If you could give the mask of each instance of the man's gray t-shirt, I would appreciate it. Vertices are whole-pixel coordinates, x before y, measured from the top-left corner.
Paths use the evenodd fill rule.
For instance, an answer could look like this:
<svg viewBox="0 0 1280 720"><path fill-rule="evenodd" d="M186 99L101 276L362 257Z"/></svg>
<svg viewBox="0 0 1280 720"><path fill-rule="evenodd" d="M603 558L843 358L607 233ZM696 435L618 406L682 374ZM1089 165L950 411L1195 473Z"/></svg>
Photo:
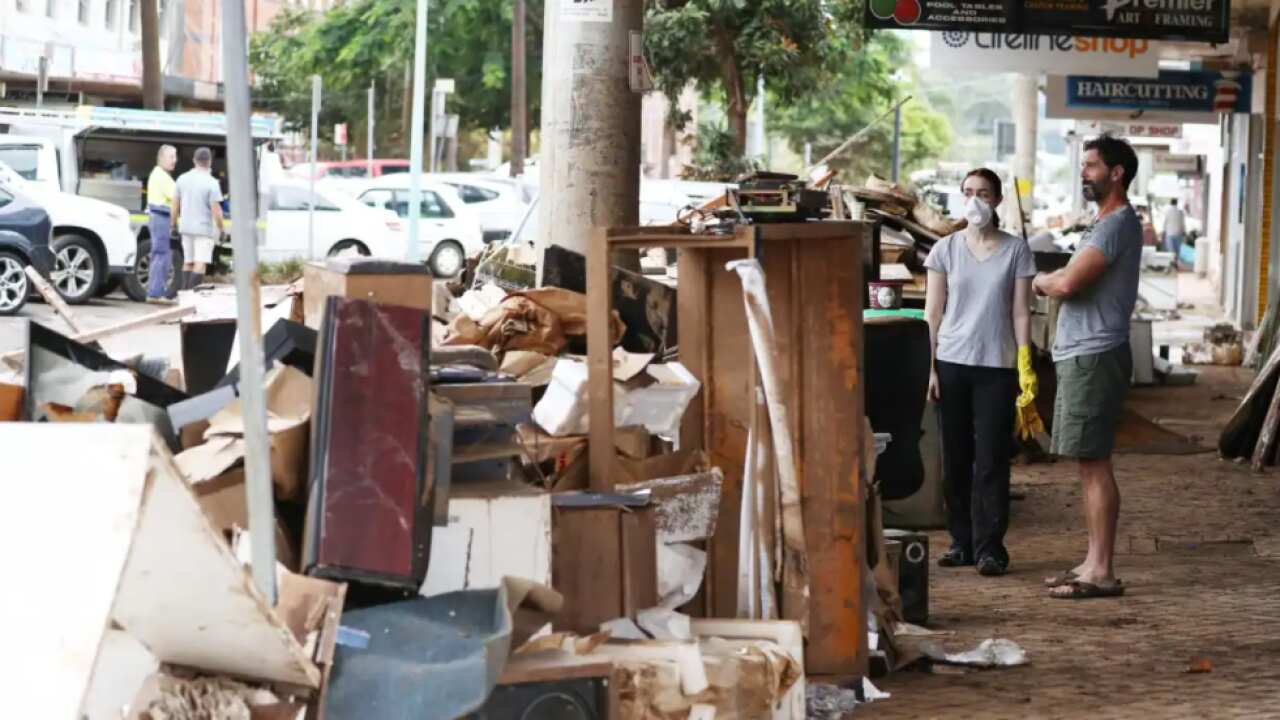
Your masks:
<svg viewBox="0 0 1280 720"><path fill-rule="evenodd" d="M937 339L936 358L941 361L978 367L1015 368L1017 350L1012 315L1016 279L1033 277L1036 273L1033 254L1025 239L1000 231L1001 245L987 260L979 261L967 246L964 231L950 235L936 243L925 262L925 268L946 274L947 301Z"/></svg>
<svg viewBox="0 0 1280 720"><path fill-rule="evenodd" d="M176 185L176 195L179 201L179 230L180 234L215 238L219 236L211 208L211 204L220 203L222 195L220 187L216 179L209 172L194 168L179 176Z"/></svg>
<svg viewBox="0 0 1280 720"><path fill-rule="evenodd" d="M1142 224L1133 206L1126 206L1099 219L1090 227L1077 248L1077 253L1088 247L1095 247L1105 256L1107 267L1093 283L1062 303L1060 307L1053 356L1055 362L1078 356L1103 353L1129 342L1130 320L1137 299L1142 248Z"/></svg>

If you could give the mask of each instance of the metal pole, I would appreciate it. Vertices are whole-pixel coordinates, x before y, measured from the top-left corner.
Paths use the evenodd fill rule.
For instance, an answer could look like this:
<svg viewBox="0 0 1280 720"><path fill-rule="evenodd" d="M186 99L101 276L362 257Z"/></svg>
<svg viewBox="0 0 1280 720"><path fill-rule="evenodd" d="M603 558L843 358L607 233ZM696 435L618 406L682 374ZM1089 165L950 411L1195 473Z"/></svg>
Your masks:
<svg viewBox="0 0 1280 720"><path fill-rule="evenodd" d="M36 108L42 108L43 104L43 97L48 70L48 59L43 55L38 58L36 92L37 93L36 104Z"/></svg>
<svg viewBox="0 0 1280 720"><path fill-rule="evenodd" d="M418 258L419 230L422 190L424 116L425 112L425 89L427 50L428 0L416 0L417 4L413 82L412 118L411 124L410 173L409 236L406 257L409 262L416 262Z"/></svg>
<svg viewBox="0 0 1280 720"><path fill-rule="evenodd" d="M373 178L374 141L375 133L375 84L371 81L368 91L368 109L367 132L367 176Z"/></svg>
<svg viewBox="0 0 1280 720"><path fill-rule="evenodd" d="M514 178L522 175L524 171L524 163L527 153L527 92L526 15L525 0L513 0L512 47L511 143L510 176Z"/></svg>
<svg viewBox="0 0 1280 720"><path fill-rule="evenodd" d="M900 154L901 134L901 103L894 110L894 125L892 149L892 170L891 177L893 183L899 182L901 162Z"/></svg>
<svg viewBox="0 0 1280 720"><path fill-rule="evenodd" d="M309 155L310 171L308 209L308 260L315 260L314 206L315 190L315 179L317 171L318 122L321 104L322 78L318 75L312 75L311 134Z"/></svg>
<svg viewBox="0 0 1280 720"><path fill-rule="evenodd" d="M891 114L895 113L905 103L910 100L912 96L908 96L897 103L894 107L884 112L874 120L815 163L806 167L803 176L809 176L816 168L825 164L841 154Z"/></svg>
<svg viewBox="0 0 1280 720"><path fill-rule="evenodd" d="M260 313L261 309L260 288L257 280L257 246L254 219L257 215L251 131L244 2L224 2L223 7L223 76L225 80L225 110L227 125L227 161L230 183L230 196L234 198L235 214L242 221L232 223L232 233L241 375L240 392L244 420L246 489L252 549L252 571L255 583L269 605L276 605L276 578L275 521L264 386L264 355Z"/></svg>

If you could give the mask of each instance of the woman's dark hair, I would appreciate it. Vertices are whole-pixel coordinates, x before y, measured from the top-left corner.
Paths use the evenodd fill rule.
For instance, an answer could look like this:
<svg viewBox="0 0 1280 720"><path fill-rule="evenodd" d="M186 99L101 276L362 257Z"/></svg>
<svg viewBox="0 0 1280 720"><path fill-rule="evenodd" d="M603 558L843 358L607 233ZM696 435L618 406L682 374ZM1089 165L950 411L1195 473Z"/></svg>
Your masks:
<svg viewBox="0 0 1280 720"><path fill-rule="evenodd" d="M963 184L971 177L978 177L985 180L991 185L992 191L997 198L1003 201L1002 186L1002 182L999 176L991 170L986 168L976 168L966 174L961 183L961 190L963 194ZM999 227L1000 221L998 214L995 207L993 207L992 218L993 227Z"/></svg>

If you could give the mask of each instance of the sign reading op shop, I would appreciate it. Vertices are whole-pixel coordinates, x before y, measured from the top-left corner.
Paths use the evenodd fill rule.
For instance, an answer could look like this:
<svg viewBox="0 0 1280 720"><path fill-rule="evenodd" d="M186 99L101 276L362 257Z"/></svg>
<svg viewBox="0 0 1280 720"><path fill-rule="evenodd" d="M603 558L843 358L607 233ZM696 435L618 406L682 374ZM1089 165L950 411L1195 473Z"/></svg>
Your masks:
<svg viewBox="0 0 1280 720"><path fill-rule="evenodd" d="M1071 108L1087 108L1205 113L1249 113L1251 108L1251 76L1248 72L1174 71L1161 71L1157 78L1125 78L1090 76L1067 76L1066 81L1066 107Z"/></svg>
<svg viewBox="0 0 1280 720"><path fill-rule="evenodd" d="M867 0L865 14L867 26L874 29L913 29L943 32L954 31L1035 35L1063 35L1180 40L1221 43L1227 42L1230 15L1229 0Z"/></svg>

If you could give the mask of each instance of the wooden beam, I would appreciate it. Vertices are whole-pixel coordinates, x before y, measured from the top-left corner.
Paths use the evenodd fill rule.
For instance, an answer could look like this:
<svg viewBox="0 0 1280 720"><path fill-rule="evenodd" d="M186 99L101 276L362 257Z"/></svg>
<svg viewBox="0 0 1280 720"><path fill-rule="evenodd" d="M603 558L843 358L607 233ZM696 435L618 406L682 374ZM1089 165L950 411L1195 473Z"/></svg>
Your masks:
<svg viewBox="0 0 1280 720"><path fill-rule="evenodd" d="M197 309L191 305L175 307L86 332L70 336L72 340L83 343L88 343L133 330L138 329L152 325L174 321L195 313ZM3 360L12 367L20 367L25 350L19 350L2 355Z"/></svg>
<svg viewBox="0 0 1280 720"><path fill-rule="evenodd" d="M30 281L44 299L67 324L75 334L81 334L85 332L79 323L71 309L53 287L39 273L34 267L29 265L25 267L25 272Z"/></svg>
<svg viewBox="0 0 1280 720"><path fill-rule="evenodd" d="M587 259L587 284L588 394L590 423L589 432L589 483L593 491L610 491L613 486L611 471L614 460L614 446L612 348L610 341L610 320L612 313L612 289L610 279L610 245L606 230L598 227L593 233Z"/></svg>

